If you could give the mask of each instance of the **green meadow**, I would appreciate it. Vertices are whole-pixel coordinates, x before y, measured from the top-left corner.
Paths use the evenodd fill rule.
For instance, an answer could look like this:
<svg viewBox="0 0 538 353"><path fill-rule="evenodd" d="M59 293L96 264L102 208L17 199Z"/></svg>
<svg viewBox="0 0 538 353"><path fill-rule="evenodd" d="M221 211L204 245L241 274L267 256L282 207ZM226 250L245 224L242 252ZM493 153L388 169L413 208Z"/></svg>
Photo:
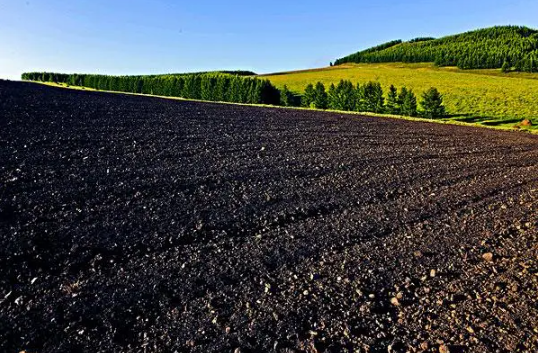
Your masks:
<svg viewBox="0 0 538 353"><path fill-rule="evenodd" d="M453 67L438 67L431 63L406 64L402 63L382 63L380 64L346 64L324 68L262 75L280 89L286 84L290 90L302 93L307 84L320 81L327 87L332 83L337 83L342 79L349 80L356 84L363 84L369 81L378 81L386 93L391 83L400 89L403 85L413 90L419 99L423 91L434 86L443 94L445 106L451 120L502 128L513 127L525 118L533 122L533 127L521 127L530 130L538 130L538 73L503 73L498 69L484 70L463 70Z"/></svg>

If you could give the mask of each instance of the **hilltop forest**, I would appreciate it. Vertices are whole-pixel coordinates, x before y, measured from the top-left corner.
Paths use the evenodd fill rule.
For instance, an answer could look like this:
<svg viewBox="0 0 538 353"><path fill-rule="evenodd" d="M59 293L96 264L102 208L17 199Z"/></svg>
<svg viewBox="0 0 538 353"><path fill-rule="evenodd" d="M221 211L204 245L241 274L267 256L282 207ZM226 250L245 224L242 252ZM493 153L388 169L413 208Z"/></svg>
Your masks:
<svg viewBox="0 0 538 353"><path fill-rule="evenodd" d="M398 62L410 63L433 62L439 66L456 66L461 69L491 69L502 68L504 72L511 70L529 72L538 72L538 30L517 26L497 26L490 28L482 29L436 39L432 38L418 38L405 42L398 40L393 41L346 56L335 61L336 65L347 63L375 63Z"/></svg>

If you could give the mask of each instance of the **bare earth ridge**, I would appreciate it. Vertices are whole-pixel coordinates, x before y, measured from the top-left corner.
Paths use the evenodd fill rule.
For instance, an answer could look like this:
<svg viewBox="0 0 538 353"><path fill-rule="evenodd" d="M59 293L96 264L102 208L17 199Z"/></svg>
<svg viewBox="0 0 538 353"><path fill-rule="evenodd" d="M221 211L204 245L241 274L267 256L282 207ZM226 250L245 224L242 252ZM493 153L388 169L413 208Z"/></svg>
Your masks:
<svg viewBox="0 0 538 353"><path fill-rule="evenodd" d="M27 83L0 82L0 352L217 352L534 352L538 350L538 136L464 127L330 113L178 101L95 92L72 91Z"/></svg>

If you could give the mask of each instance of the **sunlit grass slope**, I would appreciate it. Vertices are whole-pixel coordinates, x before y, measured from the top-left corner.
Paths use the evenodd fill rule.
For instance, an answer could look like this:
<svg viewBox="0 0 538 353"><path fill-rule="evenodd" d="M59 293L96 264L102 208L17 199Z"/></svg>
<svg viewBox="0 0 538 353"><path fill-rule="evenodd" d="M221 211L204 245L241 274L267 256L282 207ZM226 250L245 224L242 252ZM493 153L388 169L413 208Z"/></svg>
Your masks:
<svg viewBox="0 0 538 353"><path fill-rule="evenodd" d="M302 93L307 84L321 81L327 86L343 79L362 84L368 81L379 81L386 92L389 86L393 84L399 88L405 86L412 89L420 97L423 91L431 87L436 87L444 96L445 105L449 114L471 120L479 117L481 121L494 120L503 120L504 123L513 125L512 120L527 118L531 119L536 127L538 123L538 74L520 73L510 73L504 74L497 70L461 70L451 67L437 67L430 63L411 64L395 63L386 63L382 64L348 64L318 69L265 75L271 82L279 88L287 85L289 89Z"/></svg>

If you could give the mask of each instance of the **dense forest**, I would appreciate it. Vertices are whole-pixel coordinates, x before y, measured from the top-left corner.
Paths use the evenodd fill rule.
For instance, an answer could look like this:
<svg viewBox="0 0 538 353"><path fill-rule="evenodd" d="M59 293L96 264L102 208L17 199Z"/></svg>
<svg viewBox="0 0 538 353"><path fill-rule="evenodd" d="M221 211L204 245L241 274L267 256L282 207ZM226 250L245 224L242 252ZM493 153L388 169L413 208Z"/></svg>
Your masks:
<svg viewBox="0 0 538 353"><path fill-rule="evenodd" d="M67 74L40 72L22 73L22 80L63 83L74 86L80 86L102 90L136 93L206 100L258 104L280 104L280 91L272 85L270 81L228 73L219 72L161 75L137 76L118 76L83 74Z"/></svg>
<svg viewBox="0 0 538 353"><path fill-rule="evenodd" d="M462 69L492 69L501 68L505 71L512 70L530 72L538 72L538 30L516 26L498 26L490 28L482 29L436 39L432 38L419 38L406 42L399 40L391 42L346 56L335 61L336 65L347 63L367 63L400 62L410 63L423 62L433 62L439 66L456 66Z"/></svg>

